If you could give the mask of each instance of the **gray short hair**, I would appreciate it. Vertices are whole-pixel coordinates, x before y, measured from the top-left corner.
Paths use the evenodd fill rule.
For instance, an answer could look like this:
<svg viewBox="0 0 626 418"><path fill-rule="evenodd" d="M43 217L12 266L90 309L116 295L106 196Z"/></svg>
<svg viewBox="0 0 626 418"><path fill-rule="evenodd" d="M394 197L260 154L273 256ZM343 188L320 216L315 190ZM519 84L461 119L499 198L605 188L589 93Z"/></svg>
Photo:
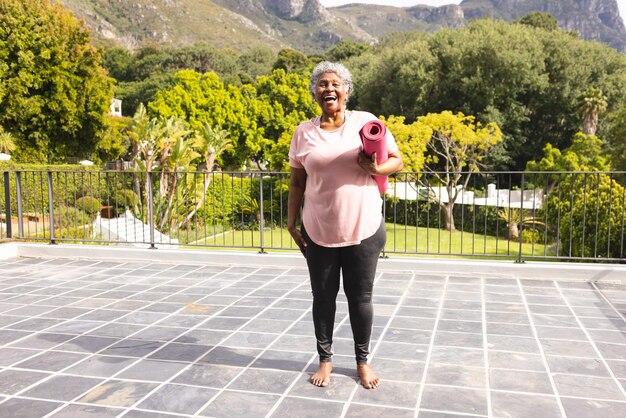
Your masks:
<svg viewBox="0 0 626 418"><path fill-rule="evenodd" d="M349 98L353 90L352 76L349 70L343 64L326 61L322 61L316 65L312 71L310 79L309 90L313 98L315 98L315 90L320 77L326 73L334 73L339 77L347 88L347 98Z"/></svg>

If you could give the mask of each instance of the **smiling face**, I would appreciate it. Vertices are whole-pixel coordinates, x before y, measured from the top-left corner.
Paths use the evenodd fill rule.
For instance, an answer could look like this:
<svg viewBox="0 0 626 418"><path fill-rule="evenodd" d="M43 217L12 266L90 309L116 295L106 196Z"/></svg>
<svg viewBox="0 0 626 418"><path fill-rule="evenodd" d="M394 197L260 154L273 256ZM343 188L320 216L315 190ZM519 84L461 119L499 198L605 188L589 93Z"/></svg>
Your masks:
<svg viewBox="0 0 626 418"><path fill-rule="evenodd" d="M315 90L315 100L325 114L331 114L343 111L348 97L348 88L340 77L336 74L332 72L321 74L317 82Z"/></svg>

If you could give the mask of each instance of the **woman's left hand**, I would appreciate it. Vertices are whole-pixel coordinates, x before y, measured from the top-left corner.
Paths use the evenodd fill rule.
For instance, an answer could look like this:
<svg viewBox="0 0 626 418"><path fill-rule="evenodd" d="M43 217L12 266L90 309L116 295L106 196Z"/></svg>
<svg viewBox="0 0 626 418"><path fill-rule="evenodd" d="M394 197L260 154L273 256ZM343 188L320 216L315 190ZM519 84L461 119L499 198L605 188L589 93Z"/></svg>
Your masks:
<svg viewBox="0 0 626 418"><path fill-rule="evenodd" d="M378 165L376 159L376 153L372 153L371 157L367 157L362 149L358 155L357 161L360 167L364 169L368 173L374 175L378 174Z"/></svg>

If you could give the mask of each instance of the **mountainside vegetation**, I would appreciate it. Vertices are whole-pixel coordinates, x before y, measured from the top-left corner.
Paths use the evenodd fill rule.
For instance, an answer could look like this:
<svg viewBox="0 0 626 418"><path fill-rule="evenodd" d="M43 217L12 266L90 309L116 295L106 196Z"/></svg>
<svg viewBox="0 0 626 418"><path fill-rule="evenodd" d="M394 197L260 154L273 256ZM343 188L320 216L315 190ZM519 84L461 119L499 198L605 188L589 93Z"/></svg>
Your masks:
<svg viewBox="0 0 626 418"><path fill-rule="evenodd" d="M444 28L461 28L473 20L489 17L512 22L532 12L550 13L555 16L561 29L578 33L584 39L598 40L621 51L626 50L626 31L615 0L463 0L460 5L396 7L355 3L326 9L318 0L138 0L131 2L116 0L59 0L91 29L96 44L124 46L129 49L136 49L149 43L173 46L183 46L205 41L215 47L242 50L264 47L277 51L283 48L290 48L309 53L321 53L341 40L375 43L390 33L419 30L432 32Z"/></svg>

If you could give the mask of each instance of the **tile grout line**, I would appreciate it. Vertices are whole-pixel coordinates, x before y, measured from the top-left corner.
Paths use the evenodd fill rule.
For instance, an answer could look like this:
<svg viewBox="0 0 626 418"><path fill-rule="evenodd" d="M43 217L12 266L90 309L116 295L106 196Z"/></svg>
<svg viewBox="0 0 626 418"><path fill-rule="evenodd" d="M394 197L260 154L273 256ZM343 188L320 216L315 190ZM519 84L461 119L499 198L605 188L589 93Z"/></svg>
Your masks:
<svg viewBox="0 0 626 418"><path fill-rule="evenodd" d="M122 417L161 388L187 370L200 359L207 355L217 348L225 341L241 330L264 312L272 307L276 303L284 298L288 294L294 291L300 285L296 285L296 287L291 289L285 294L250 318L236 329L231 331L229 335L226 336L196 359L188 364L179 371L166 380L160 383L152 390L132 405L128 407L126 411L117 416ZM215 318L219 313L224 311L255 292L272 283L284 275L290 270L288 269L283 271L271 280L258 287L253 288L248 292L235 300L228 305L210 315L207 319ZM202 406L193 414L188 416L195 416L209 404L217 395L223 391L223 388L208 402ZM234 281L235 284L239 282L263 268L261 267L253 271L244 275L241 279ZM244 370L231 379L230 383L250 367L258 357L258 356L244 368ZM178 338L191 330L197 329L205 320L190 328L176 338ZM267 350L267 346L259 355L263 354ZM214 293L223 290L218 288ZM122 373L123 370L115 374Z"/></svg>
<svg viewBox="0 0 626 418"><path fill-rule="evenodd" d="M445 305L447 288L449 283L450 276L446 274L442 291L436 318L433 327L433 333L429 342L427 354L425 361L425 365L422 377L420 382L420 386L417 399L414 413L414 417L417 418L420 410L427 379L427 374L434 345L438 325L441 318L444 304Z"/></svg>
<svg viewBox="0 0 626 418"><path fill-rule="evenodd" d="M612 309L612 310L616 312L622 320L626 322L626 316L625 316L617 309L615 307L611 301L607 298L602 290L597 287L597 282L592 282L593 287L595 288L598 293Z"/></svg>
<svg viewBox="0 0 626 418"><path fill-rule="evenodd" d="M35 386L51 379L56 376L60 375L63 371L77 364L78 363L73 363L73 364L54 372L50 376L27 387L10 396L12 397L19 396L19 393L29 390ZM126 336L121 338L117 341L107 346L103 347L95 353L90 353L85 359L79 360L82 362L94 356L110 347L123 341L144 330L146 328L144 325L144 328ZM89 390L110 380L117 375L132 367L148 356L152 352L138 358L130 364L116 373L104 379L97 385L89 389ZM204 267L199 265L197 269L185 272L182 276L178 277L158 283L146 290L140 292L137 294L141 294L155 288L166 284L181 278L190 273L202 268ZM54 348L64 344L75 339L73 338L69 340L43 350L39 353L29 357L32 358L36 356L53 350ZM91 332L105 326L110 324L110 321L105 321L105 323L90 330L84 332L76 336L76 338L88 335L87 332ZM176 314L180 309L168 314L153 324L147 325L148 326L156 324ZM89 391L85 391L84 393L69 401L64 401L64 404L59 407L60 408L64 407L73 401L78 399ZM125 298L115 301L94 310L105 308L111 304L114 304L127 299L132 296L127 296ZM240 279L232 282L235 283L245 279L246 276L253 273L251 272ZM121 318L132 313L138 312L140 310L136 309L129 312ZM224 271L216 273L218 274L224 273L233 267L230 267ZM158 301L152 301L147 306L160 302ZM171 294L173 295L178 294L184 290ZM18 361L19 363L28 359L28 358ZM50 413L58 412L58 407L56 410ZM172 340L165 342L168 343L174 342ZM104 290L105 293L112 289ZM152 277L150 276L146 276L145 279ZM216 292L221 290L223 289L216 289ZM223 309L216 312L216 314L223 310ZM86 315L90 312L88 312L82 315ZM159 271L155 271L156 275ZM161 271L167 271L168 269ZM186 331L180 335L183 335ZM159 347L157 350L163 347ZM211 278L210 276L207 280ZM189 286L185 288L186 290Z"/></svg>
<svg viewBox="0 0 626 418"><path fill-rule="evenodd" d="M528 317L535 342L539 349L541 358L549 379L560 412L562 417L567 417L561 399L560 395L549 366L545 352L541 344L530 308L520 279L518 277L517 281L523 303Z"/></svg>
<svg viewBox="0 0 626 418"><path fill-rule="evenodd" d="M493 412L491 394L491 385L489 361L488 339L487 334L487 316L485 279L481 277L481 293L482 315L483 350L483 355L485 371L486 398L487 400L487 414L489 417L493 416Z"/></svg>
<svg viewBox="0 0 626 418"><path fill-rule="evenodd" d="M260 349L260 353L256 356L238 373L223 387L219 389L217 393L196 411L192 417L196 417L220 395L225 391L230 384L231 384L245 372L251 369L251 367L262 355L268 351L270 347L282 337L286 335L289 330L299 321L305 317L311 309L310 306L308 309L304 310L296 320L292 321L292 324L279 333L272 341L268 343L264 349ZM242 329L267 310L279 302L287 298L287 296L298 289L308 279L303 279L296 287L287 291L279 297L273 302L232 332L232 335ZM273 281L291 271L291 267L271 281ZM268 394L266 392L251 392L254 393ZM217 346L230 337L230 336L220 342ZM248 393L250 391L241 390ZM255 291L266 285L266 284L257 289ZM273 335L276 333L267 333ZM299 373L297 377L299 379Z"/></svg>
<svg viewBox="0 0 626 418"><path fill-rule="evenodd" d="M562 290L558 283L555 283L556 287L559 292L578 323L580 328L583 332L592 346L594 350L604 366L608 371L615 384L617 385L624 398L626 399L626 391L608 364L606 360L598 348L595 342L579 319L575 311L571 307L567 298L563 295Z"/></svg>
<svg viewBox="0 0 626 418"><path fill-rule="evenodd" d="M268 418L272 415L284 400L287 396L287 395L298 381L301 374L305 373L308 368L315 360L319 358L319 354L315 353L303 368L300 372L300 374L287 388L281 395L279 399L268 412L264 417ZM336 331L349 320L349 314L350 313L346 312L342 320L334 327L333 332L333 336ZM312 312L312 300L311 305L305 313ZM300 396L299 397L306 399L317 399ZM340 290L343 290L343 285L341 285ZM288 327L285 331L286 331L292 327ZM333 401L336 402L341 402L339 401Z"/></svg>
<svg viewBox="0 0 626 418"><path fill-rule="evenodd" d="M54 348L61 346L82 336L89 336L85 333L91 332L105 326L109 324L110 321L103 321L104 323L98 326L86 331L84 331L79 334L75 335L75 337L59 343L50 347L40 350L36 353L30 356L20 360L7 367L12 368L17 364L33 358L37 356L54 350ZM56 324L40 330L34 331L33 335L29 335L11 342L11 344L18 342L24 339L29 338L35 335L46 332L46 330L51 329L64 323L60 324ZM70 321L97 310L102 309L111 304L119 302L119 301L113 301L110 303L101 307L92 309L85 313L76 317L67 319L65 322ZM64 370L76 364L76 363L61 369L57 371L52 371L51 376L43 380L35 383L41 383L46 381L59 374ZM102 348L94 353L90 353L85 359L81 360L81 362L107 348L119 342L126 338L126 336L120 340ZM19 396L19 392L20 393L33 387L36 384L33 384L15 393L10 397ZM62 292L60 295L55 295L50 297L50 299L64 294ZM8 348L12 348L6 344L1 347ZM129 311L125 316L133 312L137 312L136 311ZM102 291L105 293L112 289ZM70 334L58 333L65 335L74 335ZM78 288L73 288L70 292L77 289ZM77 352L80 354L87 354L82 352ZM49 371L43 370L44 373ZM27 370L34 370L32 369L24 369ZM56 307L57 309L62 307ZM17 323L22 322L21 320ZM94 297L93 295L89 297ZM121 299L123 300L127 298ZM89 276L90 274L86 275Z"/></svg>
<svg viewBox="0 0 626 418"><path fill-rule="evenodd" d="M150 353L146 354L146 355L136 359L126 367L120 370L116 373L106 378L99 377L97 378L102 380L97 384L84 391L83 393L68 401L59 401L63 404L46 415L42 418L50 417L53 414L60 411L63 408L84 396L96 387L109 381L116 375L132 367L147 357ZM66 367L54 372L50 376L27 387L12 395L12 397L19 396L19 393L29 390L35 386L50 380L55 377L62 375L63 371L76 365L78 363L73 363ZM88 336L87 332L91 332L109 324L111 322L106 320L103 325L94 328L84 332L69 340L58 344L43 351L37 355L48 352L53 351L54 348L62 345L82 336ZM135 332L125 337L122 337L117 341L107 346L103 347L94 353L91 353L86 357L78 362L80 363L115 345L137 333L143 331L143 329ZM193 271L203 268L202 266L198 266L198 268L187 272L182 276L171 279L155 285L138 293L139 294L145 293L154 288L171 282L181 278ZM95 309L94 310L105 308L111 304L117 303L130 297L129 296L119 300L111 302L111 303ZM177 313L179 311L174 311L165 316L155 323L155 324ZM132 313L139 312L136 308L135 310L129 312L121 318ZM76 319L93 311L91 311L72 319ZM157 301L153 301L146 306L149 306L159 301ZM105 293L112 290L110 288L104 291ZM184 290L171 294L173 295L178 294ZM145 278L150 278L150 276L146 276ZM36 355L29 357L30 358L35 357ZM163 271L167 271L170 269L162 270ZM173 266L169 268L173 270ZM160 346L157 350L161 348ZM87 403L89 405L93 405L88 403Z"/></svg>
<svg viewBox="0 0 626 418"><path fill-rule="evenodd" d="M412 275L411 281L399 299L394 310L378 338L378 340L374 347L371 351L368 357L370 359L369 363L374 355L393 319L401 303L413 280L414 275ZM340 417L343 418L347 412L351 404L352 400L356 393L359 387L358 381L351 392L348 398L344 403ZM381 280L384 275L384 271L378 272L378 278L374 282L374 286ZM349 313L344 320L344 321L349 317Z"/></svg>
<svg viewBox="0 0 626 418"><path fill-rule="evenodd" d="M284 400L289 392L293 387L297 383L298 379L295 379L288 388L284 391L279 400L273 407L266 415L266 418L270 417ZM346 312L343 318L334 328L334 333L343 325L349 320L349 312ZM318 358L318 354L314 354L307 364L300 373L304 373L309 366L311 364ZM384 272L380 272L375 281L375 285L382 277ZM302 396L294 396L300 398L317 400L317 398L310 398ZM379 337L381 340L384 333L384 329ZM344 409L345 407L345 401L331 401L334 402L340 402L344 403ZM312 305L309 310L310 312L312 309ZM342 284L340 290L343 289Z"/></svg>

